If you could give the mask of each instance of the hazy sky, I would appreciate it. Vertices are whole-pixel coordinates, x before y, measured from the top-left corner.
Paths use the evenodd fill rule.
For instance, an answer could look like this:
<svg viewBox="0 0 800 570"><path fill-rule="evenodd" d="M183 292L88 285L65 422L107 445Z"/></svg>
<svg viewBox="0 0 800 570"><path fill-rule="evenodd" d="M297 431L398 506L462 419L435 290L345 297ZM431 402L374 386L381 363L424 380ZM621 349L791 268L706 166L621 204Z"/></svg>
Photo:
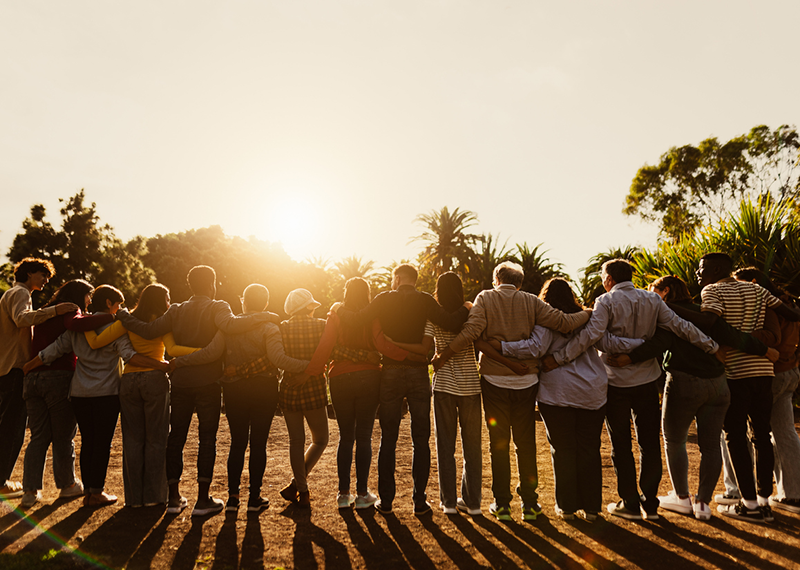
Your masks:
<svg viewBox="0 0 800 570"><path fill-rule="evenodd" d="M544 243L552 260L563 262L572 276L595 253L624 244L654 245L656 230L620 213L636 170L670 148L715 136L725 140L758 125L800 124L797 33L800 1L645 2L441 1L268 1L48 2L0 0L0 252L5 253L33 203L43 203L56 223L58 202L84 187L88 200L97 202L100 217L123 239L219 224L227 233L281 242L292 258L362 256L382 264L414 256L421 246L407 241L422 230L411 222L417 214L446 206L474 210L481 221L475 230L496 233L514 242Z"/></svg>

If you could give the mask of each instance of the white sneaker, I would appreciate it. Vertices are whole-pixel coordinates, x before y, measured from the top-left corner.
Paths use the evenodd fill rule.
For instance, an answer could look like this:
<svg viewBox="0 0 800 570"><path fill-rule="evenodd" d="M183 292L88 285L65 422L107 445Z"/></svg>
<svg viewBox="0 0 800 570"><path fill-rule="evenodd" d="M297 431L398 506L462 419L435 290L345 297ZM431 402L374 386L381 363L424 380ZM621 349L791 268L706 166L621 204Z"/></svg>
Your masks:
<svg viewBox="0 0 800 570"><path fill-rule="evenodd" d="M683 514L692 514L693 510L691 499L688 497L684 499L680 498L673 489L665 496L659 496L658 498L660 507L665 509L671 511Z"/></svg>
<svg viewBox="0 0 800 570"><path fill-rule="evenodd" d="M727 494L716 494L714 497L715 502L719 505L736 505L740 502L740 497L732 495Z"/></svg>
<svg viewBox="0 0 800 570"><path fill-rule="evenodd" d="M29 508L33 506L42 499L41 491L37 490L38 491L25 491L22 497L21 501L20 506L24 508Z"/></svg>
<svg viewBox="0 0 800 570"><path fill-rule="evenodd" d="M82 482L78 480L74 480L76 481L71 485L60 490L59 498L70 498L84 495L84 488Z"/></svg>
<svg viewBox="0 0 800 570"><path fill-rule="evenodd" d="M337 496L337 505L339 509L345 509L349 508L354 505L355 498L353 495L348 493L346 494L339 492Z"/></svg>
<svg viewBox="0 0 800 570"><path fill-rule="evenodd" d="M711 511L709 505L700 501L696 501L693 505L693 510L695 518L699 520L709 520L711 517Z"/></svg>
<svg viewBox="0 0 800 570"><path fill-rule="evenodd" d="M454 515L458 514L458 512L457 508L453 507L448 507L444 505L444 504L440 502L440 509L441 507L443 513L447 515Z"/></svg>
<svg viewBox="0 0 800 570"><path fill-rule="evenodd" d="M479 516L483 514L480 508L469 508L463 499L458 497L456 507L459 511L464 512L472 516Z"/></svg>
<svg viewBox="0 0 800 570"><path fill-rule="evenodd" d="M366 509L371 507L378 501L378 497L368 491L365 495L357 495L355 499L355 509Z"/></svg>

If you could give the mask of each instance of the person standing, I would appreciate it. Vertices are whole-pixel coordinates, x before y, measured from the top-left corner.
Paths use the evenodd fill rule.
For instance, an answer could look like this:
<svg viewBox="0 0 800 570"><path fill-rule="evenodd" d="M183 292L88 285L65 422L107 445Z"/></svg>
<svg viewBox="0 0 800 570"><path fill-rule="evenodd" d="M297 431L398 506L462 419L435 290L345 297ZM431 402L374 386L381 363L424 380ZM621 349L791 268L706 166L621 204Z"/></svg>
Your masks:
<svg viewBox="0 0 800 570"><path fill-rule="evenodd" d="M15 284L0 297L0 486L0 498L15 498L23 495L23 486L10 478L23 444L27 418L26 407L23 397L23 365L31 358L32 327L55 316L78 310L78 306L72 303L63 303L33 311L31 292L42 290L55 273L52 263L43 259L28 257L14 265Z"/></svg>

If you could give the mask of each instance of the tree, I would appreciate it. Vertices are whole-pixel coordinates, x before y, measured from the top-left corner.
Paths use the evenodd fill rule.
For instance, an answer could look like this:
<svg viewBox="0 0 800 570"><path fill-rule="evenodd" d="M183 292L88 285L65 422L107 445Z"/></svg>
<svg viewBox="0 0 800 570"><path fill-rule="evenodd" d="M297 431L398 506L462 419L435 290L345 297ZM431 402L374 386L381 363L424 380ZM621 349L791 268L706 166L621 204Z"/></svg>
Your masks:
<svg viewBox="0 0 800 570"><path fill-rule="evenodd" d="M448 271L457 270L462 273L472 253L472 246L479 237L465 232L477 222L477 216L474 212L466 210L461 212L457 207L451 213L446 206L439 210L432 210L427 214L419 214L413 222L422 224L425 228L422 234L411 239L427 243L424 251L421 265L430 266L435 276Z"/></svg>
<svg viewBox="0 0 800 570"><path fill-rule="evenodd" d="M702 141L697 147L690 145L670 148L660 159L658 165L646 165L639 169L632 182L623 212L628 215L637 215L646 220L659 222L662 235L674 241L684 234L690 234L705 225L722 221L747 197L754 198L768 194L779 200L796 197L800 192L800 137L794 126L783 125L772 131L765 125L752 128L748 134L735 137L724 143L713 137Z"/></svg>
<svg viewBox="0 0 800 570"><path fill-rule="evenodd" d="M507 247L507 239L502 245L498 245L499 237L487 232L476 239L476 247L467 264L466 277L464 281L465 298L474 299L480 291L493 288L493 271L498 264L510 258L510 252Z"/></svg>
<svg viewBox="0 0 800 570"><path fill-rule="evenodd" d="M584 306L593 306L595 300L605 292L601 279L601 275L602 265L607 261L615 259L625 259L632 262L640 254L640 249L632 246L626 246L599 253L590 259L588 265L584 268L582 268L583 274L578 285L579 289L578 296Z"/></svg>
<svg viewBox="0 0 800 570"><path fill-rule="evenodd" d="M521 244L516 244L516 254L511 258L522 266L524 273L524 279L521 290L529 292L537 295L546 281L555 277L559 277L569 280L569 276L563 272L563 264L550 262L549 258L546 257L547 250L539 252L539 248L544 244L539 244L531 248L524 242Z"/></svg>

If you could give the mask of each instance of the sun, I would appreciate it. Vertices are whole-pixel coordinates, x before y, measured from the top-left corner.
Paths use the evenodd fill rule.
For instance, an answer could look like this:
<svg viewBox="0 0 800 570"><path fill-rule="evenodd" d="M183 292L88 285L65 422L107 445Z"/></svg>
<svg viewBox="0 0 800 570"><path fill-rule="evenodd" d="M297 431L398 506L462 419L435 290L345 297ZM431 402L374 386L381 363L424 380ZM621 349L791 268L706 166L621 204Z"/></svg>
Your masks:
<svg viewBox="0 0 800 570"><path fill-rule="evenodd" d="M315 255L324 247L323 208L318 193L307 189L287 188L276 191L264 193L258 201L254 201L254 210L246 215L251 221L253 229L252 234L261 239L271 242L280 242L288 255L298 261Z"/></svg>

